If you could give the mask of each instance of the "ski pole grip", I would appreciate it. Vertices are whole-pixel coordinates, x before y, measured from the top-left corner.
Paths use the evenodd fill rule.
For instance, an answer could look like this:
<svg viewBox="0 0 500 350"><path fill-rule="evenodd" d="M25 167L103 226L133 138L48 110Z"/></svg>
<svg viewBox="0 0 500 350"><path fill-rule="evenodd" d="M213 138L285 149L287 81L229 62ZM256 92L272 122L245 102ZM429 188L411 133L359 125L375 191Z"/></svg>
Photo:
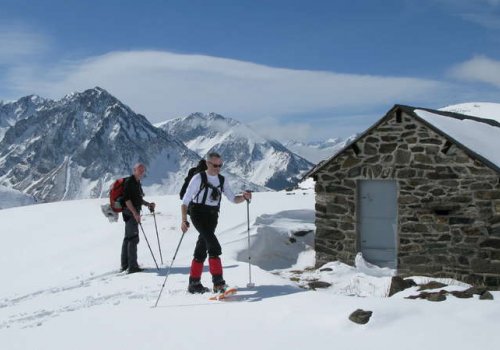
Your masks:
<svg viewBox="0 0 500 350"><path fill-rule="evenodd" d="M155 207L151 204L153 203L149 203L148 206L147 206L150 212L150 213L154 213L155 211Z"/></svg>
<svg viewBox="0 0 500 350"><path fill-rule="evenodd" d="M250 190L244 190L244 192L248 193L252 193L252 191ZM246 198L244 199L248 202L246 203L251 203L251 200L250 199L246 199Z"/></svg>

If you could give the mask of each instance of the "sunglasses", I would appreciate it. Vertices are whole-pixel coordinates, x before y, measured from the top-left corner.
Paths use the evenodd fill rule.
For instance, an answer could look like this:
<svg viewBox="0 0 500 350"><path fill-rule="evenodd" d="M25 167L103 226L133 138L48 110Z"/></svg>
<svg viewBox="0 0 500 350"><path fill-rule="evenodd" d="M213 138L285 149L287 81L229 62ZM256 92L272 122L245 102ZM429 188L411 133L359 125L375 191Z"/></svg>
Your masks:
<svg viewBox="0 0 500 350"><path fill-rule="evenodd" d="M223 163L219 164L215 164L209 161L206 162L209 163L215 168L221 168L223 165Z"/></svg>

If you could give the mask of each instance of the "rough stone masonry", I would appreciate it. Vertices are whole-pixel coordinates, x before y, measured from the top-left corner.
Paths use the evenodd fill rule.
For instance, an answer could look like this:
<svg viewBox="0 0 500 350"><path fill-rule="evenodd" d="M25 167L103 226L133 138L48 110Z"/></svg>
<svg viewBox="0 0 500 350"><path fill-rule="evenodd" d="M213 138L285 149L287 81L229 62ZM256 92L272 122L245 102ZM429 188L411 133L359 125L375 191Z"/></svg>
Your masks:
<svg viewBox="0 0 500 350"><path fill-rule="evenodd" d="M404 276L422 274L437 277L449 277L477 285L484 285L495 288L500 287L500 193L499 174L465 152L462 147L452 142L420 121L404 112L398 119L394 113L385 117L381 123L316 172L316 249L318 266L333 260L338 260L352 265L358 249L356 221L357 207L357 180L368 179L395 179L398 184L398 274Z"/></svg>

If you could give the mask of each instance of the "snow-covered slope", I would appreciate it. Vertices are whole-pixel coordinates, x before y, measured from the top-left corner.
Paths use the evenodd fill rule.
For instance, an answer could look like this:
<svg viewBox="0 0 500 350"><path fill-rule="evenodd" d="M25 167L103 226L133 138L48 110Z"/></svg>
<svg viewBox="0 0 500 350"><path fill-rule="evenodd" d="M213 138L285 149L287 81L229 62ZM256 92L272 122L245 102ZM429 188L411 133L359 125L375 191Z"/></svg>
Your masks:
<svg viewBox="0 0 500 350"><path fill-rule="evenodd" d="M441 108L440 110L474 116L488 119L492 119L500 122L500 103L476 102L471 102L469 103L465 103L453 105Z"/></svg>
<svg viewBox="0 0 500 350"><path fill-rule="evenodd" d="M306 159L312 163L316 164L331 157L343 148L354 139L356 138L356 134L344 140L339 138L335 138L324 141L309 142L291 141L286 142L284 145L293 152Z"/></svg>
<svg viewBox="0 0 500 350"><path fill-rule="evenodd" d="M179 138L188 147L203 157L210 151L215 151L221 154L225 162L224 171L234 174L258 185L267 187L275 190L279 190L296 184L301 175L312 168L312 164L289 150L277 141L266 139L249 127L235 120L212 113L207 115L200 113L195 113L183 118L178 118L157 125L175 138Z"/></svg>
<svg viewBox="0 0 500 350"><path fill-rule="evenodd" d="M104 200L69 201L0 210L2 243L6 247L0 256L0 348L9 350L30 349L71 350L202 349L216 345L217 349L264 350L321 348L328 344L341 349L397 349L403 344L406 350L437 349L467 350L472 349L494 349L500 341L500 292L492 292L495 300L460 299L450 296L442 303L403 299L408 295L417 294L415 287L386 299L390 277L362 264L351 266L332 261L321 269L305 269L313 264L314 252L309 244L313 237L314 195L311 190L255 193L250 208L250 252L259 264L251 266L253 288L246 288L249 278L247 242L246 203L235 205L223 200L217 233L223 249L224 276L230 285L239 287L238 294L225 302L209 301L207 295L191 295L186 293L190 262L197 235L193 228L180 241L178 197L166 196L152 198L158 204L156 217L164 261L160 271L156 270L142 233L138 249L139 261L148 269L143 273L128 275L118 273L120 251L123 234L123 222L111 224L100 213L99 206ZM143 217L143 226L158 260L154 219L148 214ZM357 325L347 319L355 309L371 310L374 314L367 325ZM333 284L330 288L313 290L300 287L319 279ZM172 268L157 308L152 309L171 263ZM208 286L212 285L206 268L201 281ZM450 281L453 289L465 289L463 285ZM172 259L179 242L180 246L172 265Z"/></svg>
<svg viewBox="0 0 500 350"><path fill-rule="evenodd" d="M115 178L130 174L132 166L138 161L144 162L148 169L144 185L154 188L157 194L174 193L178 192L188 168L197 163L199 157L177 140L171 138L163 131L151 125L144 116L137 114L103 89L97 87L80 93L73 93L58 101L51 101L27 118L20 120L7 130L3 139L0 143L0 184L10 187L34 196L40 201L52 201L82 198L100 197L106 194L110 184Z"/></svg>
<svg viewBox="0 0 500 350"><path fill-rule="evenodd" d="M14 189L3 186L0 185L0 209L2 209L20 206L29 205L35 203L35 198Z"/></svg>

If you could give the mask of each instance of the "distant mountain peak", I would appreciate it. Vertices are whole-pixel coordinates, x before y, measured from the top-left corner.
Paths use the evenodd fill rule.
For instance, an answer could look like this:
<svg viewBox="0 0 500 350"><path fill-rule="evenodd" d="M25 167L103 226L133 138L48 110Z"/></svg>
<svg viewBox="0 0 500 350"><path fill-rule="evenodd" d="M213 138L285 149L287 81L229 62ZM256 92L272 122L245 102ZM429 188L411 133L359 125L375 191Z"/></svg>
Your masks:
<svg viewBox="0 0 500 350"><path fill-rule="evenodd" d="M85 90L81 92L74 92L67 95L59 101L57 101L60 105L64 106L68 104L75 104L75 108L81 110L99 115L103 118L111 117L117 115L121 115L125 117L139 117L145 120L146 118L140 114L136 114L132 109L106 90L100 87L96 87L94 88Z"/></svg>
<svg viewBox="0 0 500 350"><path fill-rule="evenodd" d="M212 112L211 111L208 115L208 119L215 120L220 120L233 121L238 123L240 123L235 120L231 118L225 117L219 114Z"/></svg>
<svg viewBox="0 0 500 350"><path fill-rule="evenodd" d="M23 97L17 101L23 102L21 101L29 101L36 104L40 104L43 103L49 99L46 99L34 94Z"/></svg>
<svg viewBox="0 0 500 350"><path fill-rule="evenodd" d="M111 94L106 90L98 86L91 89L88 89L81 92L73 92L66 95L61 101L65 100L86 99L90 98L100 100L113 100L119 102L117 98Z"/></svg>
<svg viewBox="0 0 500 350"><path fill-rule="evenodd" d="M206 122L219 121L225 122L231 125L234 125L241 124L240 122L236 120L222 115L214 112L206 113L198 112L194 112L196 113L192 113L186 117L182 118L177 118L175 119L194 120L198 120Z"/></svg>
<svg viewBox="0 0 500 350"><path fill-rule="evenodd" d="M174 119L157 125L174 137L178 138L189 148L202 157L211 152L217 152L221 154L227 167L223 170L234 175L248 180L255 184L277 190L293 186L303 173L312 167L311 163L295 154L277 141L269 139L261 135L250 127L234 119L225 117L216 113L203 114L198 112L191 114L187 117Z"/></svg>
<svg viewBox="0 0 500 350"><path fill-rule="evenodd" d="M47 108L55 103L54 101L35 95L27 95L15 101L4 102L0 102L0 141L2 141L7 130L21 120L29 118L38 113L42 109Z"/></svg>
<svg viewBox="0 0 500 350"><path fill-rule="evenodd" d="M19 105L26 104L30 104L39 105L51 100L44 98L34 94L32 94L19 98L18 100L10 101L0 101L0 106L12 105L15 104Z"/></svg>
<svg viewBox="0 0 500 350"><path fill-rule="evenodd" d="M0 108L0 115L6 122L4 128L0 123L0 131L6 130L0 145L0 183L35 196L42 201L53 201L69 199L96 197L106 195L109 184L115 177L122 177L129 174L134 163L140 161L148 165L148 177L143 181L144 186L154 186L158 194L176 193L182 182L184 174L182 170L198 163L199 157L177 140L171 138L162 130L156 128L143 116L136 113L102 88L98 87L84 91L72 93L57 101L51 101L39 108L32 107L27 101L31 101L30 95L17 101L22 107Z"/></svg>
<svg viewBox="0 0 500 350"><path fill-rule="evenodd" d="M98 94L96 95L104 94L111 95L108 91L103 88L96 86L96 87L83 90L84 91L77 91L70 94L71 95L83 95L94 94L92 95Z"/></svg>

